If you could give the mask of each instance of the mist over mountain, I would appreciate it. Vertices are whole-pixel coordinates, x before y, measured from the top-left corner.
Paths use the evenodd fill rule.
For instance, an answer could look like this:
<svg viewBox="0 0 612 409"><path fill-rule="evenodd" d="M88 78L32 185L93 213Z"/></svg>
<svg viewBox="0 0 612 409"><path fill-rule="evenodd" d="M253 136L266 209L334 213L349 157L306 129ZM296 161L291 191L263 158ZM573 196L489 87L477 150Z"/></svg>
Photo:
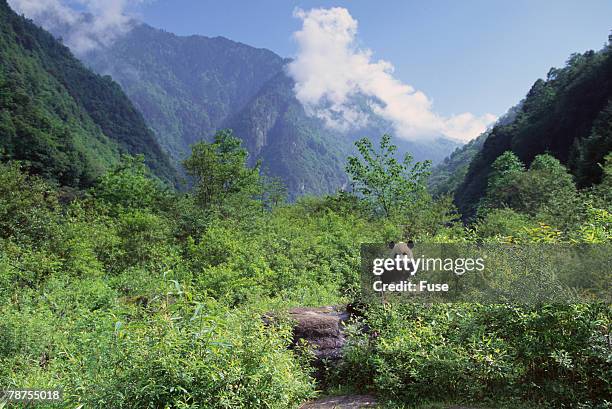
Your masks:
<svg viewBox="0 0 612 409"><path fill-rule="evenodd" d="M259 49L221 37L179 36L126 18L122 8L99 15L76 12L61 3L50 1L49 7L34 7L28 2L14 0L15 6L27 13L71 47L85 64L100 74L109 76L118 82L154 132L157 141L170 156L178 169L190 152L190 146L201 140L210 141L216 130L231 128L249 150L251 164L261 161L266 173L283 178L292 198L302 194L326 194L346 186L347 180L344 169L346 157L354 152L354 141L365 136L377 141L384 133L404 135L418 129L428 135L421 138L393 138L401 154L409 153L418 161L429 160L436 164L462 143L443 135L451 122L460 124L453 129L461 135L474 124L468 117L441 119L430 111L427 97L396 81L387 71L387 66L363 61L364 67L383 79L381 88L368 86L366 77L349 81L362 85L346 92L340 108L328 98L339 78L322 88L327 90L319 102L303 99L304 84L295 81L312 81L320 76L313 67L303 66L310 58L303 53L317 52L318 44L307 44L317 33L308 32L309 22L305 20L299 60L294 62L265 49ZM356 32L349 27L356 22L348 15L348 27L351 43ZM349 53L350 43L334 44ZM351 122L351 112L357 112L359 117ZM413 118L416 124L413 130L407 118ZM398 99L388 97L410 91ZM343 17L334 11L333 20ZM343 127L333 126L342 121Z"/></svg>
<svg viewBox="0 0 612 409"><path fill-rule="evenodd" d="M34 173L39 174L62 185L84 187L89 185L124 153L145 155L146 162L156 175L172 184L176 183L176 172L142 117L116 83L89 70L73 56L69 49L56 40L53 36L30 21L13 12L5 0L0 0L0 154L3 160L20 160Z"/></svg>
<svg viewBox="0 0 612 409"><path fill-rule="evenodd" d="M344 165L345 157L352 152L354 139L365 136L377 139L385 132L393 133L394 129L388 120L373 115L374 120L359 129L345 131L329 128L323 119L309 114L295 96L295 82L287 73L287 60L268 50L256 48L220 37L189 36L181 37L141 23L107 47L99 47L82 55L83 61L99 73L110 76L119 83L153 129L159 142L175 161L179 162L189 154L190 145L200 140L210 140L215 131L222 128L231 128L242 139L250 154L251 161L262 160L263 167L272 175L281 177L287 185L292 197L305 193L321 194L331 192L346 184ZM414 141L395 138L401 153L409 152L418 160L430 160L437 163L461 143L441 136L432 140Z"/></svg>

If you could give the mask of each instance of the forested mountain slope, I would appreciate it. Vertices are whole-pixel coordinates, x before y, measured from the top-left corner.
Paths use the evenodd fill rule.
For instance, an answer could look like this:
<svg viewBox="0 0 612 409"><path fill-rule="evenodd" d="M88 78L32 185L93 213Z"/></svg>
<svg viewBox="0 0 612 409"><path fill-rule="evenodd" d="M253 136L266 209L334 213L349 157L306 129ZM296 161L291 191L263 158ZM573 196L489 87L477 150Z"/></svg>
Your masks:
<svg viewBox="0 0 612 409"><path fill-rule="evenodd" d="M429 190L434 196L438 196L452 193L462 182L467 172L469 165L473 159L479 152L490 133L490 130L488 130L464 145L458 148L441 163L434 167L431 174L428 185Z"/></svg>
<svg viewBox="0 0 612 409"><path fill-rule="evenodd" d="M110 75L119 82L156 132L159 142L175 159L183 159L188 152L190 145L202 139L210 137L226 118L242 109L264 84L282 70L284 60L272 52L264 49L258 49L220 37L212 38L197 36L180 37L168 32L156 29L145 24L139 24L109 47L92 51L82 58L99 73Z"/></svg>
<svg viewBox="0 0 612 409"><path fill-rule="evenodd" d="M156 141L153 134L147 127L141 114L137 111L118 85L108 77L102 77L90 71L50 34L11 10L5 0L0 0L0 151L4 160L15 159L23 161L33 172L64 185L83 187L88 185L109 165L118 161L121 153L144 154L147 163L157 176L171 183L176 183L176 172Z"/></svg>
<svg viewBox="0 0 612 409"><path fill-rule="evenodd" d="M431 176L429 180L429 191L435 196L453 193L463 181L466 175L471 162L481 149L485 141L491 133L491 129L488 129L477 137L464 145L455 149L452 153L439 164L432 169ZM496 121L496 125L507 125L515 119L521 105L519 104L510 109L501 117Z"/></svg>
<svg viewBox="0 0 612 409"><path fill-rule="evenodd" d="M344 167L346 157L354 152L354 142L359 138L365 136L377 142L384 133L393 133L393 127L382 119L374 116L367 128L348 133L344 133L329 129L319 119L307 115L301 103L297 100L293 91L294 81L282 72L264 85L259 93L238 113L230 117L223 123L223 127L233 129L235 133L243 139L253 161L260 160L271 174L281 176L292 196L306 193L325 194L346 186L347 182ZM392 138L398 149L400 157L409 152L417 161L430 160L437 163L449 152L459 145L458 142L443 138L430 141L410 141L398 138Z"/></svg>
<svg viewBox="0 0 612 409"><path fill-rule="evenodd" d="M282 72L280 72L263 86L261 91L242 109L223 123L223 127L233 129L236 135L242 138L251 156L251 161L261 160L265 171L273 175L281 176L292 197L304 193L324 194L335 190L347 183L342 160L353 147L349 139L322 126L319 120L306 115L302 106L295 97L292 88L294 82Z"/></svg>
<svg viewBox="0 0 612 409"><path fill-rule="evenodd" d="M546 80L538 79L529 91L520 108L514 121L507 124L498 124L491 131L479 152L471 163L465 179L455 192L456 203L464 216L472 216L475 212L479 202L485 191L492 163L505 151L512 151L528 166L537 154L548 153L554 156L569 168L581 188L601 181L603 157L612 149L612 48L607 46L599 52L589 51L583 54L573 54L563 69L550 69Z"/></svg>
<svg viewBox="0 0 612 409"><path fill-rule="evenodd" d="M212 38L197 35L182 37L140 23L110 46L93 51L81 57L97 72L110 75L118 81L155 131L159 142L178 163L188 155L192 144L201 140L210 140L215 131L224 128L232 128L248 149L252 163L262 159L264 169L273 175L281 177L287 186L291 197L306 193L320 194L334 191L346 184L344 166L346 157L352 152L352 144L358 137L367 136L375 139L392 128L381 119L365 129L346 134L328 129L320 119L308 116L294 94L294 82L285 72L286 60L268 50L255 48L220 37ZM459 145L454 141L440 138L432 142L423 143L395 140L401 152L411 152L417 160L439 161Z"/></svg>

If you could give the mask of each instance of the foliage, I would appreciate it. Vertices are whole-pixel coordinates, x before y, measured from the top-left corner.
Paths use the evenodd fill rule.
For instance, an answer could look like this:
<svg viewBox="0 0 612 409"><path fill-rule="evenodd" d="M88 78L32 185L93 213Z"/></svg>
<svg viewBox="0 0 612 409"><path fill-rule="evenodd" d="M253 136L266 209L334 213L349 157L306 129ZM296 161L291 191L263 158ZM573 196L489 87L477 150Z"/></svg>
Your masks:
<svg viewBox="0 0 612 409"><path fill-rule="evenodd" d="M194 180L194 195L199 205L206 209L217 207L231 200L236 201L242 206L246 205L246 201L260 193L261 184L258 166L250 169L247 165L248 152L240 147L240 140L234 136L230 130L223 130L216 133L214 143L201 142L193 146L193 152L191 157L184 161L184 165L187 172Z"/></svg>
<svg viewBox="0 0 612 409"><path fill-rule="evenodd" d="M474 139L456 149L438 165L432 168L431 177L429 178L428 185L429 190L434 197L453 194L462 183L468 171L469 166L471 162L481 150L486 140L491 134L492 130L488 129ZM511 108L494 123L498 126L507 125L514 121L520 109L521 103Z"/></svg>
<svg viewBox="0 0 612 409"><path fill-rule="evenodd" d="M57 200L57 193L53 188L36 177L29 177L23 173L18 163L0 164L0 238L13 238L14 240L32 243L38 243L47 239L53 234L54 221L59 204Z"/></svg>
<svg viewBox="0 0 612 409"><path fill-rule="evenodd" d="M134 157L124 155L121 162L100 177L92 191L96 198L97 198L118 210L137 209L151 209L160 205L165 195L164 189L159 182L152 178L149 169L146 165L142 156Z"/></svg>
<svg viewBox="0 0 612 409"><path fill-rule="evenodd" d="M574 199L577 193L572 177L558 160L547 154L536 156L529 169L525 171L523 163L512 152L508 151L496 159L492 166L492 171L489 177L489 184L484 201L486 208L493 208L508 207L523 214L534 215L545 210L550 211L557 211L565 204L574 204Z"/></svg>
<svg viewBox="0 0 612 409"><path fill-rule="evenodd" d="M429 306L405 304L401 305L371 305L365 312L364 322L370 327L369 335L358 331L358 323L353 327L343 369L350 382L398 404L402 402L423 402L429 400L443 400L488 402L507 401L518 398L530 402L537 407L605 407L610 385L610 351L605 336L605 330L610 324L610 307L605 305L579 305L528 307L501 305L458 304L453 305L437 304Z"/></svg>
<svg viewBox="0 0 612 409"><path fill-rule="evenodd" d="M211 143L196 143L184 166L194 182L192 191L181 194L167 189L153 176L172 181L172 170L138 114L113 81L90 73L51 36L15 14L0 0L0 147L3 162L0 166L0 383L3 387L64 388L65 407L183 408L294 408L317 393L308 357L290 348L293 336L289 322L265 323L261 315L293 306L335 305L354 301L360 290L360 244L412 239L431 242L573 243L609 243L612 236L612 157L596 150L609 140L609 77L596 75L609 67L608 51L572 57L565 70L552 70L547 81L537 81L514 119L497 124L481 147L476 142L451 161L460 179L463 158L476 154L464 184L469 200L485 196L474 224L463 226L449 196L430 197L425 186L429 163L395 158L400 151L389 137L359 140L346 168L355 188L321 197L304 197L291 204L284 203L285 188L274 175L287 175L289 199L307 191L328 192L346 180L336 159L350 150L348 138L339 143L296 103L289 79L278 72L284 62L265 51L256 51L259 60L248 68L242 65L251 49L219 39L193 39L230 52L234 65L209 57L198 59L207 75L175 77L175 67L149 73L168 77L168 86L160 87L149 76L142 88L125 86L139 103L158 132L172 126L165 143L178 158L187 146L226 121L235 125L242 141L227 130L218 132ZM610 391L609 305L547 305L540 308L505 305L454 305L404 306L388 304L362 306L363 319L350 326L340 384L369 389L396 407L430 399L480 401L490 396L556 407L603 407ZM116 48L146 68L165 47L141 47L127 40ZM269 174L260 172L258 159L277 159ZM160 35L141 25L133 34L155 40ZM482 190L474 194L474 178L481 178ZM563 164L578 176L579 190ZM123 153L146 153L146 157L119 156ZM582 115L564 115L578 108Z"/></svg>
<svg viewBox="0 0 612 409"><path fill-rule="evenodd" d="M288 347L292 337L288 323L271 326L259 319L264 312L283 310L290 306L344 304L359 293L360 243L391 241L407 236L432 241L496 240L517 242L566 240L555 228L537 223L537 215L525 215L507 208L493 209L472 229L453 222L457 216L448 197L434 200L423 194L426 206L403 206L387 218L374 211L369 198L344 192L325 197L306 197L293 204L264 205L268 196L259 194L264 184L258 170L247 166L246 153L229 133L221 133L213 144L194 146L193 175L215 176L202 197L197 178L193 193L166 192L146 171L141 159L125 157L122 163L103 174L87 195L75 195L69 202L57 200L58 190L39 178L27 176L16 163L0 165L0 384L10 386L63 387L67 406L106 407L295 407L316 392L308 360ZM399 405L414 398L478 400L495 392L506 398L570 405L601 402L609 377L609 354L601 335L609 320L601 309L585 306L526 309L505 306L452 305L408 310L393 306L368 306L364 319L374 337L355 328L350 332L345 366L355 387L362 385ZM604 196L595 189L583 194L591 200L571 240L604 243L610 241L610 213L597 205ZM242 203L244 211L227 212Z"/></svg>
<svg viewBox="0 0 612 409"><path fill-rule="evenodd" d="M429 161L412 163L412 155L406 154L401 162L394 157L397 147L391 143L390 135L384 135L380 142L379 151L375 150L370 140L366 138L359 140L355 144L362 158L352 156L348 158L346 170L350 177L354 190L370 202L375 211L387 217L403 208L416 205L424 194L424 181L428 175Z"/></svg>
<svg viewBox="0 0 612 409"><path fill-rule="evenodd" d="M115 82L97 75L87 69L61 44L53 36L11 10L5 0L0 2L0 95L0 151L4 151L3 160L21 160L31 172L63 185L82 188L89 186L107 168L118 161L120 153L146 154L146 162L158 177L171 184L177 183L176 173L139 114Z"/></svg>
<svg viewBox="0 0 612 409"><path fill-rule="evenodd" d="M546 80L538 79L527 94L512 122L496 124L491 131L478 154L473 159L463 182L455 191L456 204L464 217L473 217L482 198L486 193L493 164L498 157L508 151L512 151L523 163L530 165L536 156L547 153L556 158L575 176L579 187L587 187L600 182L602 174L600 166L604 157L610 149L610 100L612 96L612 48L607 46L598 52L590 51L570 56L564 68L549 70Z"/></svg>

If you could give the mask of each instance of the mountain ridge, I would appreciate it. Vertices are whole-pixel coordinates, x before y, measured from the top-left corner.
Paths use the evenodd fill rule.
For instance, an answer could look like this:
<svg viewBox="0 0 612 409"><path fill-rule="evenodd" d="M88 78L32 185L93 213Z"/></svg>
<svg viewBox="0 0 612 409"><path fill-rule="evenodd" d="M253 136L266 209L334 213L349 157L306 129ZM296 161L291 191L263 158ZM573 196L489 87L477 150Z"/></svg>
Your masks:
<svg viewBox="0 0 612 409"><path fill-rule="evenodd" d="M46 31L13 11L5 0L0 0L0 95L0 130L2 137L0 141L0 151L4 151L4 160L21 160L33 172L54 180L63 185L85 187L92 183L102 171L118 161L122 153L145 154L146 162L156 175L170 184L177 184L177 173L159 146L140 113L134 107L118 85L108 77L103 77L89 70L62 44Z"/></svg>
<svg viewBox="0 0 612 409"><path fill-rule="evenodd" d="M465 178L455 191L455 202L464 217L473 217L485 192L493 162L506 151L512 151L527 167L538 154L549 153L566 166L573 175L579 187L588 187L601 181L603 157L612 149L612 37L609 44L597 52L591 50L581 54L577 53L572 54L563 68L552 68L545 79L538 79L531 88L517 110L515 121L494 126L479 152L470 163Z"/></svg>
<svg viewBox="0 0 612 409"><path fill-rule="evenodd" d="M272 175L281 177L289 189L292 198L305 193L319 194L330 193L346 185L344 166L345 158L353 152L353 142L364 135L376 140L391 128L382 119L376 121L370 128L344 133L327 128L321 119L308 115L294 93L295 81L286 73L286 65L292 60L279 56L266 48L257 48L222 37L208 37L199 35L179 36L141 23L109 47L93 51L83 57L84 62L98 72L110 74L119 82L154 130L160 142L178 164L188 154L190 145L200 140L211 140L213 133L222 128L232 128L243 141L250 154L251 163L260 158ZM416 160L432 159L435 163L441 160L460 143L441 138L428 143L395 139L401 153L411 152ZM281 146L267 146L272 143Z"/></svg>

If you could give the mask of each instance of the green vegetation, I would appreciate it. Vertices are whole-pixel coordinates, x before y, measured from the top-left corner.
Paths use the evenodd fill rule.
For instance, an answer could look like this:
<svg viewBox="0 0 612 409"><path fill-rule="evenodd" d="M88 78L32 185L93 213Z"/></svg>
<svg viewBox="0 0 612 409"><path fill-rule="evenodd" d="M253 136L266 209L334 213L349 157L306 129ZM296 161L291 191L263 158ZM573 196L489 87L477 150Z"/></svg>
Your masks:
<svg viewBox="0 0 612 409"><path fill-rule="evenodd" d="M495 240L609 242L612 237L611 190L612 160L606 165L602 184L580 192L563 176L557 190L573 194L585 211L552 217L548 204L554 195L540 197L539 186L568 171L549 155L536 159L527 171L513 154L504 154L491 181L495 186L478 222L464 228L447 198L433 199L425 190L427 163L395 160L395 148L385 135L379 149L366 140L359 141L360 156L351 158L347 170L358 191L317 198L304 198L289 206L277 198L278 186L249 166L246 152L230 131L221 131L212 143L198 143L184 165L195 179L192 192L185 194L169 191L151 177L141 158L127 158L99 178L93 187L60 204L57 189L35 176L28 176L17 162L0 166L0 385L19 387L63 387L66 400L60 407L129 407L290 408L315 395L317 387L310 374L309 355L289 347L292 337L288 321L265 326L261 315L289 307L338 304L359 300L359 243L384 242L405 237L436 242ZM350 326L345 362L329 375L330 387L372 392L392 407L438 401L509 401L542 407L603 407L610 392L610 349L605 336L610 327L610 306L584 305L529 307L502 305L468 305L405 306L392 304L361 306L363 317ZM508 203L502 192L519 191L518 201ZM515 216L497 216L506 211Z"/></svg>
<svg viewBox="0 0 612 409"><path fill-rule="evenodd" d="M11 11L5 0L0 0L0 153L4 158L20 160L27 164L30 171L62 185L80 188L89 186L103 171L119 161L120 153L145 154L147 164L158 177L174 185L177 181L175 171L155 140L143 119L117 85L108 77L101 77L88 70L62 45L49 34L29 21Z"/></svg>
<svg viewBox="0 0 612 409"><path fill-rule="evenodd" d="M464 145L455 149L452 153L439 164L432 169L431 176L428 183L428 187L431 193L436 197L454 193L464 180L471 162L481 150L485 142L492 132L492 129L488 129L476 138L470 141ZM495 125L500 126L508 125L514 121L521 107L521 103L507 110L509 111L496 121Z"/></svg>
<svg viewBox="0 0 612 409"><path fill-rule="evenodd" d="M368 200L371 207L374 211L388 217L398 209L404 209L420 205L420 200L425 194L423 187L428 174L429 162L418 162L412 166L412 157L407 153L401 163L394 157L397 147L391 144L391 139L390 135L383 135L380 144L380 152L374 149L372 143L366 138L357 141L356 145L363 161L356 157L348 157L347 171L353 183L353 190Z"/></svg>
<svg viewBox="0 0 612 409"><path fill-rule="evenodd" d="M393 402L392 407L409 407L408 403L435 401L475 402L486 407L499 407L498 402L515 403L511 407L607 407L610 390L610 350L601 334L602 326L609 325L610 310L598 305L546 306L534 308L507 305L437 304L427 307L406 304L370 306L364 318L375 337L355 331L350 339L341 373L350 378L355 385L372 390Z"/></svg>
<svg viewBox="0 0 612 409"><path fill-rule="evenodd" d="M206 114L221 119L233 103L245 108L231 118L240 130L262 125L247 118L273 118L258 139L238 138L229 130L218 131L212 141L195 144L183 167L194 182L189 192L177 192L163 182L175 177L141 118L113 82L90 73L48 34L14 13L0 0L0 345L0 388L63 388L65 400L57 408L294 408L317 394L343 390L372 393L390 407L429 407L431 402L475 403L492 407L609 408L612 391L611 307L603 304L541 305L438 304L434 305L365 304L360 296L360 244L407 240L436 243L609 243L612 239L612 154L610 150L610 49L571 57L567 67L536 83L512 120L499 122L487 135L450 159L448 173L467 174L455 197L471 220L464 224L450 197L427 192L429 164L401 154L389 136L358 140L343 174L337 162L320 166L346 147L331 146L295 103L288 103L287 78L261 76L262 93L227 100L227 106L207 105ZM312 353L293 344L292 324L282 314L288 307L348 304L360 313L348 327L344 361L328 368L324 384L313 379ZM353 189L318 197L303 197L289 205L284 200L299 190L329 191L340 179ZM297 164L286 188L274 175ZM458 180L442 181L441 193L449 192ZM286 138L264 150L266 137ZM265 168L270 157L277 159L277 169ZM210 42L224 50L227 40L215 39ZM262 318L272 311L278 319L268 323ZM211 86L224 77L220 74L204 82ZM469 170L463 162L475 154ZM237 58L247 48L236 47ZM262 150L249 158L249 150Z"/></svg>
<svg viewBox="0 0 612 409"><path fill-rule="evenodd" d="M456 205L465 217L472 217L476 212L481 198L485 195L492 166L496 159L506 151L512 151L525 165L530 165L536 156L547 153L558 159L575 178L579 187L587 187L600 182L602 177L601 167L605 156L612 147L610 125L612 90L612 46L608 45L598 52L590 51L583 54L573 54L562 69L550 69L546 80L538 79L519 106L514 119L497 124L490 132L479 151L470 164L465 178L455 190Z"/></svg>
<svg viewBox="0 0 612 409"><path fill-rule="evenodd" d="M25 175L15 163L1 166L0 317L0 384L45 386L63 385L70 405L83 403L88 407L177 407L206 403L207 407L292 407L312 394L314 388L305 364L287 349L291 338L288 325L264 327L260 314L276 305L310 305L340 301L339 287L356 280L359 241L383 239L372 235L368 221L326 210L322 201L312 199L291 207L278 207L250 198L250 189L261 182L244 165L245 153L229 133L220 133L217 144L196 146L187 166L197 174L199 168L220 176L218 188L210 191L206 180L196 183L193 195L179 195L164 190L147 176L141 161L128 158L101 178L85 196L60 206L54 189L39 178ZM209 212L213 202L226 212Z"/></svg>

